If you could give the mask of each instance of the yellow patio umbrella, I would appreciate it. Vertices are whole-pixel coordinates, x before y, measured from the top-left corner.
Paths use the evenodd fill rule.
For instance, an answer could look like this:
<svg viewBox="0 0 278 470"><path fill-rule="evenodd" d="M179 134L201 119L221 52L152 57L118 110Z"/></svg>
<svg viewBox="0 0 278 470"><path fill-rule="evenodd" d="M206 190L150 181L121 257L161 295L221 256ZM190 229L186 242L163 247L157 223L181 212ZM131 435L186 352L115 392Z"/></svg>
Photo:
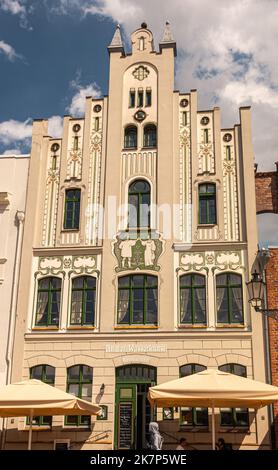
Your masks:
<svg viewBox="0 0 278 470"><path fill-rule="evenodd" d="M32 421L34 416L75 415L96 415L101 413L101 407L95 404L93 404L67 393L50 385L44 383L39 380L33 379L8 385L0 388L0 417L4 418L11 417L19 417L26 416L30 417L30 421L28 445L28 450L31 450L32 430Z"/></svg>
<svg viewBox="0 0 278 470"><path fill-rule="evenodd" d="M151 404L161 407L188 406L199 406L212 408L212 448L215 449L215 407L248 407L257 409L264 406L272 403L278 400L278 387L217 370L207 369L206 370L189 376L174 380L149 388L149 393L148 397Z"/></svg>

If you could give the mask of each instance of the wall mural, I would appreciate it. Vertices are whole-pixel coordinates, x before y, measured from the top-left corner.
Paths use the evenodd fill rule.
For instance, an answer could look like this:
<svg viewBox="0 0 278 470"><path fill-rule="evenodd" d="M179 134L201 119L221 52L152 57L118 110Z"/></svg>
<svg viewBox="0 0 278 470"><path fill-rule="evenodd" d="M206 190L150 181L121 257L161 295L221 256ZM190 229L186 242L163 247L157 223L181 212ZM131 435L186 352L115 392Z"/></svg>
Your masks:
<svg viewBox="0 0 278 470"><path fill-rule="evenodd" d="M113 244L113 252L118 261L118 265L115 269L116 272L138 269L148 269L156 271L160 271L160 267L158 264L158 260L163 250L163 243L160 234L154 231L152 231L145 234L140 234L140 238L136 232L121 232L116 236L116 240Z"/></svg>

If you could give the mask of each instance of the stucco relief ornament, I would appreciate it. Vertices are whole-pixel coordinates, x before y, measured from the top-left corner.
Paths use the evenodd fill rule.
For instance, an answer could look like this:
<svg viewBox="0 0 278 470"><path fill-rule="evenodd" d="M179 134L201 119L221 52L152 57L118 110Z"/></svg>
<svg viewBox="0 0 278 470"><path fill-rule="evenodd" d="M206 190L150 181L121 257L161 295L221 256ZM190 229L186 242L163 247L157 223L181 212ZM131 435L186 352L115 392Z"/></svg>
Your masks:
<svg viewBox="0 0 278 470"><path fill-rule="evenodd" d="M235 171L235 167L234 163L229 161L230 162L226 161L223 163L224 175L227 175L229 173L234 173Z"/></svg>
<svg viewBox="0 0 278 470"><path fill-rule="evenodd" d="M138 237L132 233L123 232L116 235L116 240L113 245L113 252L118 261L118 266L115 268L116 272L138 269L148 269L156 271L160 271L160 266L157 264L163 248L162 241L159 234L153 232L145 237Z"/></svg>
<svg viewBox="0 0 278 470"><path fill-rule="evenodd" d="M63 267L63 257L40 257L39 260L38 266L38 270L37 274L46 275L51 274L56 275L60 273L64 274Z"/></svg>
<svg viewBox="0 0 278 470"><path fill-rule="evenodd" d="M134 77L135 78L140 81L141 81L148 77L149 73L150 73L146 66L145 67L141 65L142 66L137 67L132 73Z"/></svg>
<svg viewBox="0 0 278 470"><path fill-rule="evenodd" d="M215 263L218 269L223 270L228 270L226 269L235 270L241 267L242 262L241 261L241 253L239 252L221 252L217 254L216 255L216 261Z"/></svg>
<svg viewBox="0 0 278 470"><path fill-rule="evenodd" d="M90 145L91 151L97 151L101 150L101 137L97 135L96 135L92 138L91 139L91 147Z"/></svg>
<svg viewBox="0 0 278 470"><path fill-rule="evenodd" d="M190 135L188 131L187 130L183 130L185 131L181 132L180 137L180 143L181 145L189 147L190 145Z"/></svg>
<svg viewBox="0 0 278 470"><path fill-rule="evenodd" d="M47 185L54 182L58 181L59 177L59 171L58 171L51 169L49 170L48 171L47 184Z"/></svg>
<svg viewBox="0 0 278 470"><path fill-rule="evenodd" d="M205 254L203 253L181 253L180 256L180 266L186 271L194 270L198 271L202 270L205 266L206 265L205 260Z"/></svg>
<svg viewBox="0 0 278 470"><path fill-rule="evenodd" d="M87 274L91 274L98 271L96 268L96 256L73 256L72 261L72 272L76 274L83 274L83 273Z"/></svg>

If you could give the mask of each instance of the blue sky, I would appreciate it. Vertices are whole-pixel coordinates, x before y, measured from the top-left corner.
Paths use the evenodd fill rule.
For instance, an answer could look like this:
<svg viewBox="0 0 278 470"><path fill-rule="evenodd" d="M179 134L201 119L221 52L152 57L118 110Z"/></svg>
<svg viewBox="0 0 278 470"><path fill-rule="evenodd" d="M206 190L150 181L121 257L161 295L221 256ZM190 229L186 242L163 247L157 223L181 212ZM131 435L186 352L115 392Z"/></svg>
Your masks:
<svg viewBox="0 0 278 470"><path fill-rule="evenodd" d="M108 56L106 48L112 38L117 22L121 24L123 34L126 38L145 20L154 33L156 44L161 37L166 20L170 21L178 47L178 55L176 63L176 88L185 91L197 87L199 95L199 109L217 105L221 107L222 127L230 127L239 121L238 106L252 105L253 140L256 160L260 170L274 170L278 144L278 59L274 48L278 41L278 0L272 0L210 0L209 7L206 0L77 0L0 0L0 152L29 152L32 118L49 118L50 133L54 136L59 136L63 114L82 115L85 95L99 96L107 93L108 79ZM259 218L263 239L272 244L278 244L277 216L267 215Z"/></svg>

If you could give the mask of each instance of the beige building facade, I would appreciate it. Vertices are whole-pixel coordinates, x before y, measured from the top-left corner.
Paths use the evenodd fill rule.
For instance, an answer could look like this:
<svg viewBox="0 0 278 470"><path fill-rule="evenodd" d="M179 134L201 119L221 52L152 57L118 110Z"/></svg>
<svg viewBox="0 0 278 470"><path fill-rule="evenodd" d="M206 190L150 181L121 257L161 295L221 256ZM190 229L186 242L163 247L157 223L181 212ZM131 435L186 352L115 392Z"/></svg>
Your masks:
<svg viewBox="0 0 278 470"><path fill-rule="evenodd" d="M155 416L148 403L147 394L149 386L208 368L217 368L265 382L264 335L261 317L250 308L245 285L254 262L257 250L255 191L250 108L240 108L240 123L229 129L221 129L220 108L198 111L196 90L181 93L174 88L174 65L176 46L168 23L157 52L154 48L152 34L145 23L131 35L131 53L125 53L119 26L108 49L110 58L109 95L101 99L87 98L84 119L65 116L62 140L48 137L47 120L34 121L24 236L17 308L16 336L13 357L12 381L35 377L103 405L102 419L37 418L33 434L34 449L52 449L58 442L75 449L122 449L147 447L149 420L157 419L164 436L164 448L175 448L177 440L184 435L195 448L207 449L210 442L210 411L203 409L158 409ZM240 449L269 449L268 414L265 408L255 413L251 410L217 410L217 434ZM7 421L5 449L26 449L28 425L23 419Z"/></svg>

